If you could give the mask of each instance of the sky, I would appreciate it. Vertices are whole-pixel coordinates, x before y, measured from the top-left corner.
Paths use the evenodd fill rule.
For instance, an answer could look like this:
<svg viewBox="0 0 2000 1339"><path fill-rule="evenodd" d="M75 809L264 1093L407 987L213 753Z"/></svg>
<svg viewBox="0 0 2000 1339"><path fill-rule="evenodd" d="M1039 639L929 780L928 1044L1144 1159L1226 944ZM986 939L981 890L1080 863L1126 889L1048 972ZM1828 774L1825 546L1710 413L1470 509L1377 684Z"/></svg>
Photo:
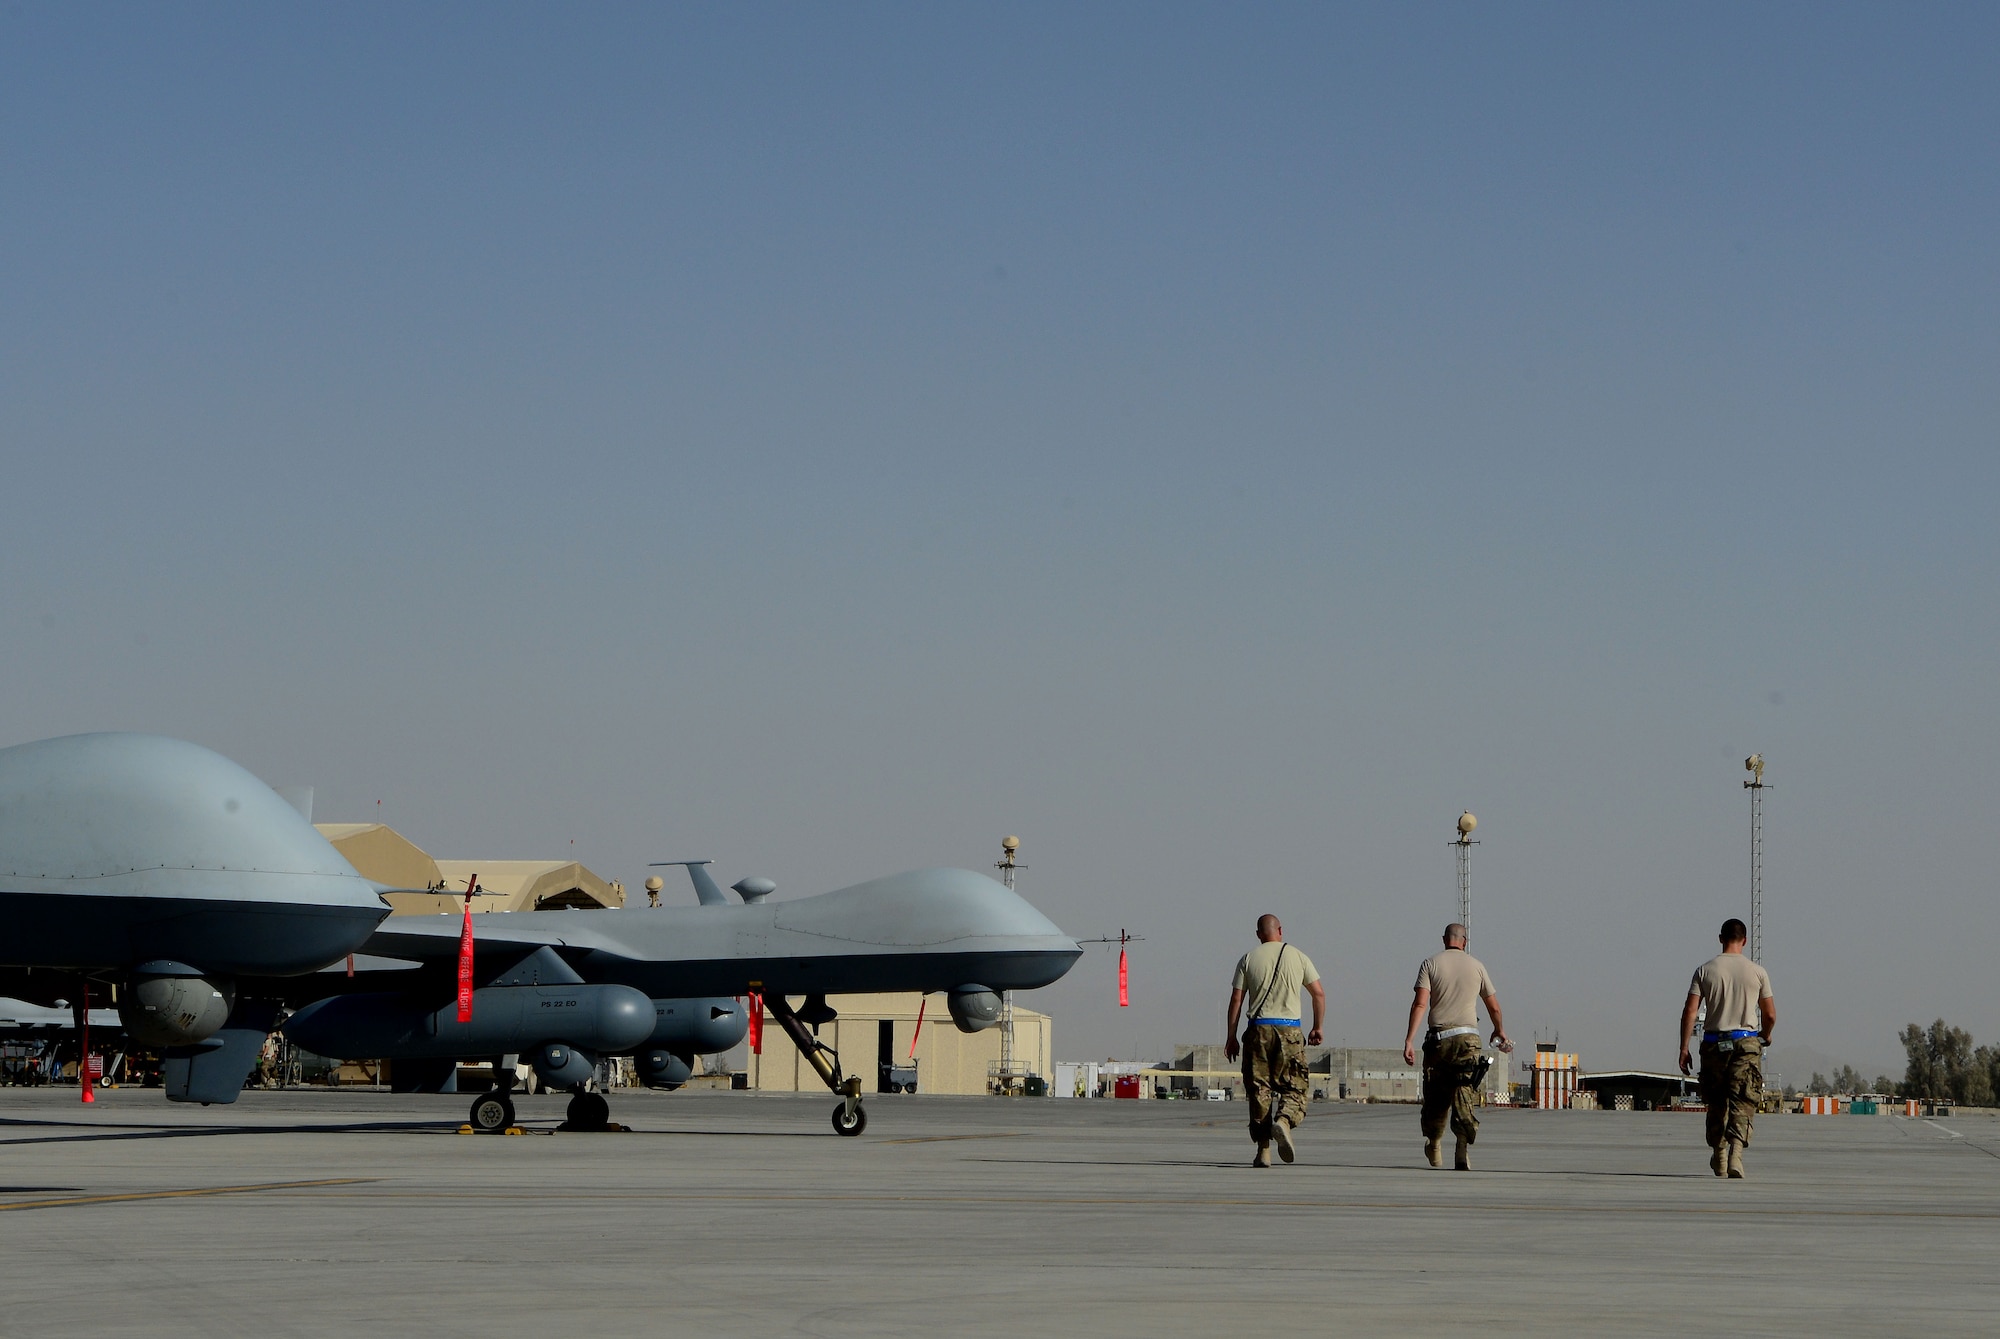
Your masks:
<svg viewBox="0 0 2000 1339"><path fill-rule="evenodd" d="M1230 970L1268 909L1327 977L1332 1042L1398 1045L1416 967L1456 909L1453 822L1476 812L1473 935L1518 1041L1557 1040L1589 1068L1670 1067L1686 980L1748 897L1747 753L1767 758L1765 948L1785 1041L1900 1073L1899 1027L1940 1017L2000 1042L1987 946L2000 930L1986 817L1995 799L2000 366L2000 87L1989 76L2000 17L1978 6L901 6L5 7L0 29L0 744L106 728L163 732L217 748L276 785L313 784L320 821L383 819L441 858L576 858L635 889L649 860L702 857L798 896L921 865L991 866L1004 834L1022 838L1021 892L1078 938L1132 931L1132 1006L1118 1009L1111 949L1021 1003L1053 1013L1059 1056L1165 1058L1177 1043L1220 1040Z"/></svg>

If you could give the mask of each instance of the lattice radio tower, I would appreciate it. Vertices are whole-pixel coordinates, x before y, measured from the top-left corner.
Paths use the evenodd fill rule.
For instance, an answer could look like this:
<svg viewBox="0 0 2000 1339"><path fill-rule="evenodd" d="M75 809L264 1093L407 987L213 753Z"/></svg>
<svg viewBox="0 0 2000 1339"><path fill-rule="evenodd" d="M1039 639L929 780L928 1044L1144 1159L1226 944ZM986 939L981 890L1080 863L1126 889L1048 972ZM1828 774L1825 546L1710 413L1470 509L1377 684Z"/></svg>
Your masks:
<svg viewBox="0 0 2000 1339"><path fill-rule="evenodd" d="M1477 819L1468 811L1462 813L1457 822L1457 836L1450 844L1456 849L1458 886L1460 907L1459 923L1464 925L1469 933L1471 923L1470 902L1470 847L1479 843L1470 836L1477 826Z"/></svg>
<svg viewBox="0 0 2000 1339"><path fill-rule="evenodd" d="M1004 1090L1013 1080L1016 1074L1015 1033L1011 990L1002 990L1000 1079ZM1026 867L1017 863L1016 856L1021 843L1018 837L1010 835L1002 839L1003 855L995 867L1000 871L1002 883L1010 892L1014 890L1017 871Z"/></svg>
<svg viewBox="0 0 2000 1339"><path fill-rule="evenodd" d="M1742 784L1751 793L1751 815L1750 904L1748 955L1755 961L1762 962L1763 880L1762 871L1761 797L1764 789L1769 788L1763 778L1765 763L1761 754L1753 754L1745 760L1745 768L1752 776Z"/></svg>

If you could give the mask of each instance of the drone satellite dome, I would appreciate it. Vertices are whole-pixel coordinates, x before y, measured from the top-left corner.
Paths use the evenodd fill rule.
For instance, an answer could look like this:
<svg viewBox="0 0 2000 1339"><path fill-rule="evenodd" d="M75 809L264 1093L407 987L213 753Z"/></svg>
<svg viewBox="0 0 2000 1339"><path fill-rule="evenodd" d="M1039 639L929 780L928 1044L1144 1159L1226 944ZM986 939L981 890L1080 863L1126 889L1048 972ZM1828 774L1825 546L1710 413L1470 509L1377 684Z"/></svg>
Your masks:
<svg viewBox="0 0 2000 1339"><path fill-rule="evenodd" d="M1457 822L1457 829L1461 836L1469 836L1477 827L1477 818L1467 811L1462 813Z"/></svg>
<svg viewBox="0 0 2000 1339"><path fill-rule="evenodd" d="M774 891L777 886L773 880L764 877L752 876L743 879L732 885L732 889L737 892L746 904L760 902Z"/></svg>

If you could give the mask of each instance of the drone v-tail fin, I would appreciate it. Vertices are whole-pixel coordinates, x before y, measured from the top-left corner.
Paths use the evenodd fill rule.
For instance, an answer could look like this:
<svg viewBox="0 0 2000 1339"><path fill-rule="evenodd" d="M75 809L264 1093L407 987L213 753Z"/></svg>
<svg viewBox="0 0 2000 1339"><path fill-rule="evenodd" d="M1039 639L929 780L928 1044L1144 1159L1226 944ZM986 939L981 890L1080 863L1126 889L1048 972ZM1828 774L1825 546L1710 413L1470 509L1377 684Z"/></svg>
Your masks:
<svg viewBox="0 0 2000 1339"><path fill-rule="evenodd" d="M687 870L699 902L704 905L728 905L728 899L705 868L712 862L707 860L687 860L683 861L653 862L651 867L684 866Z"/></svg>

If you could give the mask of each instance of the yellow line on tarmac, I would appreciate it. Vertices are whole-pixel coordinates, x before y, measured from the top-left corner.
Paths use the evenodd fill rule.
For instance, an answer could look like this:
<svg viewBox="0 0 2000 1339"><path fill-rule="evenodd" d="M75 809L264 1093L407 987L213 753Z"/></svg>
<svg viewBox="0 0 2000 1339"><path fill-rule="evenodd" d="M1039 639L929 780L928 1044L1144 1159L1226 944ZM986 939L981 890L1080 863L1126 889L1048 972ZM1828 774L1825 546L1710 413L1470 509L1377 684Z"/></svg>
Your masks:
<svg viewBox="0 0 2000 1339"><path fill-rule="evenodd" d="M336 1178L332 1179L195 1188L0 1203L0 1212L170 1199L363 1184L371 1183L375 1178Z"/></svg>

